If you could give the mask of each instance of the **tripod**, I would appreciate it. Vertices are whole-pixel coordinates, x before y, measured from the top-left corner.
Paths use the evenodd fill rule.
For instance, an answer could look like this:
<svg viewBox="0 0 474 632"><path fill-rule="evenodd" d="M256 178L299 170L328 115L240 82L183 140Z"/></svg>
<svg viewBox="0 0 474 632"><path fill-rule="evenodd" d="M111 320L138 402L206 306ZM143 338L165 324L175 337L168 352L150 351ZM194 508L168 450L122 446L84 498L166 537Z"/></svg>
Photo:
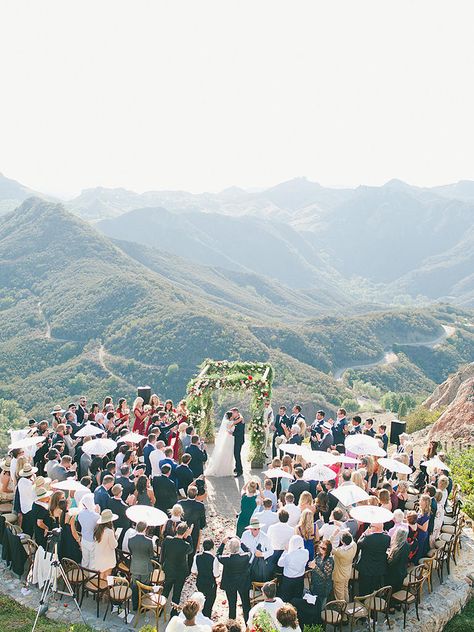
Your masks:
<svg viewBox="0 0 474 632"><path fill-rule="evenodd" d="M85 625L86 623L84 617L68 578L64 570L59 561L57 549L58 545L56 541L53 545L52 561L48 577L43 587L34 623L31 632L34 632L38 621L39 617L47 612L50 593L57 591L57 580L59 576L61 576L65 585L66 592L60 593L72 597Z"/></svg>

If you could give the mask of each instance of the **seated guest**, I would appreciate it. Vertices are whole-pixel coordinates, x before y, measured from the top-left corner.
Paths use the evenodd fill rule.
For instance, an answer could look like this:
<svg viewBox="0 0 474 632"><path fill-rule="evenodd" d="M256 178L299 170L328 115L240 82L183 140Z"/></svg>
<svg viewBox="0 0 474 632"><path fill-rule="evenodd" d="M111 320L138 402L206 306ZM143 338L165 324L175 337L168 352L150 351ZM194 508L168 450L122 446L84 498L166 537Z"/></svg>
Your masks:
<svg viewBox="0 0 474 632"><path fill-rule="evenodd" d="M69 477L75 477L75 466L73 469L72 457L67 455L61 457L61 462L56 464L50 470L50 478L54 481L60 482L64 481Z"/></svg>
<svg viewBox="0 0 474 632"><path fill-rule="evenodd" d="M290 540L288 546L288 551L285 550L278 561L278 566L283 568L283 575L280 587L280 595L283 601L287 602L294 598L300 597L303 593L304 583L304 576L309 558L309 553L304 547L304 543L302 537L298 535L293 535Z"/></svg>
<svg viewBox="0 0 474 632"><path fill-rule="evenodd" d="M187 600L183 607L182 612L184 616L184 620L177 616L172 616L166 628L165 632L211 632L211 626L199 624L196 621L196 616L198 615L200 608L198 601L194 600Z"/></svg>
<svg viewBox="0 0 474 632"><path fill-rule="evenodd" d="M302 443L303 438L301 434L300 433L300 426L297 424L293 424L290 431L290 439L289 437L288 443L292 444L301 445Z"/></svg>
<svg viewBox="0 0 474 632"><path fill-rule="evenodd" d="M248 627L251 629L254 616L262 610L267 611L274 621L275 626L279 625L276 618L276 611L285 604L282 599L276 596L277 586L275 582L266 582L262 588L262 593L264 600L259 602L254 606L252 608L249 613Z"/></svg>
<svg viewBox="0 0 474 632"><path fill-rule="evenodd" d="M195 618L196 624L204 626L212 627L213 623L212 619L204 614L203 610L205 602L205 596L201 591L197 591L191 594L190 599L196 601L199 605L199 611ZM178 617L183 620L185 619L184 613L181 611Z"/></svg>
<svg viewBox="0 0 474 632"><path fill-rule="evenodd" d="M384 584L392 586L392 592L394 593L402 589L404 580L407 574L407 569L409 557L410 547L407 541L407 531L400 529L395 534L393 543L390 547L388 553L388 563Z"/></svg>
<svg viewBox="0 0 474 632"><path fill-rule="evenodd" d="M120 475L115 477L115 483L122 485L122 498L126 503L129 497L129 496L133 494L135 490L135 486L133 482L130 477L130 467L127 465L122 465L120 469Z"/></svg>
<svg viewBox="0 0 474 632"><path fill-rule="evenodd" d="M322 540L319 544L318 549L315 555L315 559L308 565L312 569L311 578L311 592L319 597L321 601L321 608L324 608L328 597L331 592L333 579L332 578L334 567L334 559L332 555L332 543L328 540Z"/></svg>
<svg viewBox="0 0 474 632"><path fill-rule="evenodd" d="M297 614L296 610L293 606L289 604L285 604L278 609L276 613L276 618L279 625L279 632L301 632L301 629L298 623Z"/></svg>

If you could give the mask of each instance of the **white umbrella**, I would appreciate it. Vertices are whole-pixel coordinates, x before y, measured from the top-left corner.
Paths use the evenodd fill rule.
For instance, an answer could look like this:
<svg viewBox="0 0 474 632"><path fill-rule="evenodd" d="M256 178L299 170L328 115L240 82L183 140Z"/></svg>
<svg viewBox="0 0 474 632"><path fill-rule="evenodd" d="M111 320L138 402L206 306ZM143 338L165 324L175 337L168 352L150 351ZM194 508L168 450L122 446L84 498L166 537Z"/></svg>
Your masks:
<svg viewBox="0 0 474 632"><path fill-rule="evenodd" d="M90 489L83 485L79 481L69 478L63 481L56 482L51 485L54 489L57 489L65 491L82 491L86 493L90 493Z"/></svg>
<svg viewBox="0 0 474 632"><path fill-rule="evenodd" d="M101 438L97 439L94 439L84 444L82 448L83 452L90 455L105 455L115 450L117 446L116 442L111 439L106 439Z"/></svg>
<svg viewBox="0 0 474 632"><path fill-rule="evenodd" d="M338 476L334 471L324 465L320 464L317 464L304 471L303 479L306 480L325 481L334 479Z"/></svg>
<svg viewBox="0 0 474 632"><path fill-rule="evenodd" d="M428 467L426 468L440 469L448 471L450 471L450 470L449 466L442 462L440 458L437 456L434 457L426 461L421 462L421 465Z"/></svg>
<svg viewBox="0 0 474 632"><path fill-rule="evenodd" d="M338 462L337 457L327 452L322 451L318 451L307 449L301 454L304 460L309 463L315 463L327 465L334 464Z"/></svg>
<svg viewBox="0 0 474 632"><path fill-rule="evenodd" d="M142 505L135 505L130 507L126 511L126 515L132 522L137 523L141 521L145 522L149 526L159 526L163 525L167 522L168 518L165 512L153 507Z"/></svg>
<svg viewBox="0 0 474 632"><path fill-rule="evenodd" d="M121 443L122 442L138 444L139 443L144 439L148 438L147 437L138 433L134 432L129 432L129 433L123 436L118 439L117 443Z"/></svg>
<svg viewBox="0 0 474 632"><path fill-rule="evenodd" d="M359 522L363 523L378 524L382 524L391 521L393 517L393 513L385 508L377 506L365 505L367 506L359 506L350 510L350 515Z"/></svg>
<svg viewBox="0 0 474 632"><path fill-rule="evenodd" d="M343 484L336 489L331 490L329 493L335 496L343 506L349 506L369 499L369 494L364 490L355 484L351 483L346 485Z"/></svg>
<svg viewBox="0 0 474 632"><path fill-rule="evenodd" d="M290 455L299 456L299 455L303 455L307 448L301 445L295 444L285 443L278 446L278 449Z"/></svg>
<svg viewBox="0 0 474 632"><path fill-rule="evenodd" d="M363 455L386 456L386 452L379 446L378 440L367 435L358 434L347 436L345 440L345 446L346 450L357 455Z"/></svg>
<svg viewBox="0 0 474 632"><path fill-rule="evenodd" d="M33 437L29 437L16 441L8 446L8 450L17 449L23 449L38 445L46 440L46 437L42 436L35 436Z"/></svg>
<svg viewBox="0 0 474 632"><path fill-rule="evenodd" d="M381 466L390 471L403 474L408 474L408 475L412 473L412 469L407 465L402 462L392 458L380 458L378 462Z"/></svg>
<svg viewBox="0 0 474 632"><path fill-rule="evenodd" d="M340 454L340 455L334 457L336 461L336 462L344 464L351 464L355 465L360 463L360 460L356 458L348 456L344 454Z"/></svg>
<svg viewBox="0 0 474 632"><path fill-rule="evenodd" d="M84 426L78 431L77 432L75 436L78 437L96 436L97 435L104 434L105 431L102 429L97 427L90 423L88 423Z"/></svg>
<svg viewBox="0 0 474 632"><path fill-rule="evenodd" d="M272 468L262 473L264 476L271 479L275 478L286 478L291 479L295 478L292 475L285 471L281 468Z"/></svg>

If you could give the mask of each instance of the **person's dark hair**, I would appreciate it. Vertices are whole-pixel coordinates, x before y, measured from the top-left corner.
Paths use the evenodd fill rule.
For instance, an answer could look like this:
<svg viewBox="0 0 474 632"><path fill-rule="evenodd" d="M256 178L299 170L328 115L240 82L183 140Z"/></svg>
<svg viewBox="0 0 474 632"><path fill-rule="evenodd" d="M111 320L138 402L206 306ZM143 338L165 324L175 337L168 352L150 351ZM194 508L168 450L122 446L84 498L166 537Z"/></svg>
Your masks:
<svg viewBox="0 0 474 632"><path fill-rule="evenodd" d="M171 471L171 467L169 464L165 463L161 468L162 475L163 474L169 474Z"/></svg>
<svg viewBox="0 0 474 632"><path fill-rule="evenodd" d="M302 408L301 405L297 404L295 404L294 407L298 412L301 412Z"/></svg>
<svg viewBox="0 0 474 632"><path fill-rule="evenodd" d="M144 475L140 475L136 481L135 486L135 490L136 490L138 494L143 493L147 491L147 477Z"/></svg>
<svg viewBox="0 0 474 632"><path fill-rule="evenodd" d="M278 513L278 517L280 522L283 523L287 523L289 519L289 513L284 509L280 509Z"/></svg>
<svg viewBox="0 0 474 632"><path fill-rule="evenodd" d="M115 461L109 461L108 463L107 461L106 469L108 472L112 472L116 467L116 465Z"/></svg>
<svg viewBox="0 0 474 632"><path fill-rule="evenodd" d="M182 609L182 611L187 621L192 621L199 612L200 609L200 605L198 601L192 599L188 599L185 603Z"/></svg>
<svg viewBox="0 0 474 632"><path fill-rule="evenodd" d="M191 438L191 442L193 445L198 443L200 440L199 436L197 435L193 435Z"/></svg>
<svg viewBox="0 0 474 632"><path fill-rule="evenodd" d="M108 411L110 412L106 413L106 417L107 421L113 420L115 417L115 412L113 411Z"/></svg>
<svg viewBox="0 0 474 632"><path fill-rule="evenodd" d="M80 479L80 483L86 487L90 487L92 480L90 476L84 476Z"/></svg>
<svg viewBox="0 0 474 632"><path fill-rule="evenodd" d="M351 534L346 532L344 532L341 537L341 542L346 546L350 545L352 543L353 539Z"/></svg>
<svg viewBox="0 0 474 632"><path fill-rule="evenodd" d="M93 414L99 412L100 406L97 402L95 402L91 405L90 410L90 412Z"/></svg>
<svg viewBox="0 0 474 632"><path fill-rule="evenodd" d="M297 612L295 608L289 604L285 604L278 609L276 613L276 617L278 622L282 628L289 628L296 629L298 626Z"/></svg>
<svg viewBox="0 0 474 632"><path fill-rule="evenodd" d="M189 435L193 435L194 429L194 427L192 426L188 426L186 429L186 434Z"/></svg>
<svg viewBox="0 0 474 632"><path fill-rule="evenodd" d="M148 435L148 442L152 443L155 439L156 441L156 434L152 432Z"/></svg>
<svg viewBox="0 0 474 632"><path fill-rule="evenodd" d="M431 485L427 485L425 489L425 493L426 493L432 498L435 496L436 492L437 491L435 486Z"/></svg>
<svg viewBox="0 0 474 632"><path fill-rule="evenodd" d="M177 535L179 535L181 536L185 534L188 528L187 523L185 522L180 522L177 527L176 531Z"/></svg>
<svg viewBox="0 0 474 632"><path fill-rule="evenodd" d="M235 620L231 619L229 619L226 624L227 632L242 632L242 628L239 622Z"/></svg>
<svg viewBox="0 0 474 632"><path fill-rule="evenodd" d="M59 458L59 454L58 450L54 449L50 449L47 454L47 460L50 461L54 460L58 458Z"/></svg>
<svg viewBox="0 0 474 632"><path fill-rule="evenodd" d="M123 462L126 463L130 461L134 453L134 450L132 450L128 449L125 453Z"/></svg>
<svg viewBox="0 0 474 632"><path fill-rule="evenodd" d="M316 414L321 415L319 416L325 417L326 414L325 411L322 410L318 410Z"/></svg>
<svg viewBox="0 0 474 632"><path fill-rule="evenodd" d="M343 510L337 507L333 510L333 516L334 520L341 521L343 520L344 514Z"/></svg>
<svg viewBox="0 0 474 632"><path fill-rule="evenodd" d="M109 528L113 529L113 523L111 522L107 522L109 523L104 523L98 524L95 526L93 534L94 536L94 541L99 542L101 542L103 534L105 530L105 529Z"/></svg>
<svg viewBox="0 0 474 632"><path fill-rule="evenodd" d="M119 398L118 403L117 410L121 412L122 412L122 407L124 403L127 400L124 398Z"/></svg>
<svg viewBox="0 0 474 632"><path fill-rule="evenodd" d="M356 415L352 417L352 420L355 421L355 422L360 424L362 420L360 416L358 415Z"/></svg>
<svg viewBox="0 0 474 632"><path fill-rule="evenodd" d="M122 465L120 469L120 472L122 476L128 477L128 476L130 473L130 466L128 465Z"/></svg>
<svg viewBox="0 0 474 632"><path fill-rule="evenodd" d="M373 426L374 422L375 421L371 418L367 418L366 420L366 424L367 424L371 426Z"/></svg>
<svg viewBox="0 0 474 632"><path fill-rule="evenodd" d="M327 488L334 489L336 485L336 479L331 479L325 482L326 489Z"/></svg>
<svg viewBox="0 0 474 632"><path fill-rule="evenodd" d="M263 593L267 599L274 599L276 595L276 591L277 585L273 582L268 582L263 585L262 590Z"/></svg>
<svg viewBox="0 0 474 632"><path fill-rule="evenodd" d="M118 453L125 454L129 449L129 448L126 443L124 443L119 446Z"/></svg>
<svg viewBox="0 0 474 632"><path fill-rule="evenodd" d="M89 467L90 472L93 476L97 474L98 472L102 471L102 464L103 466L102 458L98 456L94 456L91 463Z"/></svg>
<svg viewBox="0 0 474 632"><path fill-rule="evenodd" d="M63 527L65 523L65 519L67 512L67 502L65 498L61 498L58 503L57 507L61 510L61 514L59 520L60 526Z"/></svg>
<svg viewBox="0 0 474 632"><path fill-rule="evenodd" d="M352 471L347 468L345 468L342 473L342 478L344 482L348 482L351 481Z"/></svg>
<svg viewBox="0 0 474 632"><path fill-rule="evenodd" d="M300 479L301 478L303 477L304 472L303 468L299 467L298 467L294 469L294 473L296 477Z"/></svg>
<svg viewBox="0 0 474 632"><path fill-rule="evenodd" d="M340 408L339 407L338 412L341 414L345 417L347 414L346 410L344 408Z"/></svg>
<svg viewBox="0 0 474 632"><path fill-rule="evenodd" d="M379 427L379 429L384 431L386 430L386 426L385 424L381 424Z"/></svg>
<svg viewBox="0 0 474 632"><path fill-rule="evenodd" d="M271 498L264 498L263 503L262 503L264 508L267 509L271 509L273 505L273 502Z"/></svg>
<svg viewBox="0 0 474 632"><path fill-rule="evenodd" d="M279 407L279 409L285 411L286 413L287 407L283 405Z"/></svg>
<svg viewBox="0 0 474 632"><path fill-rule="evenodd" d="M185 453L182 455L181 462L182 464L187 465L191 460L191 455L187 453Z"/></svg>
<svg viewBox="0 0 474 632"><path fill-rule="evenodd" d="M209 551L213 549L214 545L214 541L210 538L206 538L203 542L203 550L205 551Z"/></svg>
<svg viewBox="0 0 474 632"><path fill-rule="evenodd" d="M327 493L322 491L323 492L319 492L316 498L315 504L316 506L316 510L322 513L323 512L327 512L328 510L328 497Z"/></svg>
<svg viewBox="0 0 474 632"><path fill-rule="evenodd" d="M142 533L146 531L147 527L147 523L144 521L139 521L136 526L136 529L138 533Z"/></svg>
<svg viewBox="0 0 474 632"><path fill-rule="evenodd" d="M103 409L105 409L107 405L114 403L111 396L106 396L104 399L103 405Z"/></svg>
<svg viewBox="0 0 474 632"><path fill-rule="evenodd" d="M322 544L325 548L324 553L322 553L323 560L324 559L326 559L331 555L332 551L332 544L330 540L322 540L320 543L320 547Z"/></svg>

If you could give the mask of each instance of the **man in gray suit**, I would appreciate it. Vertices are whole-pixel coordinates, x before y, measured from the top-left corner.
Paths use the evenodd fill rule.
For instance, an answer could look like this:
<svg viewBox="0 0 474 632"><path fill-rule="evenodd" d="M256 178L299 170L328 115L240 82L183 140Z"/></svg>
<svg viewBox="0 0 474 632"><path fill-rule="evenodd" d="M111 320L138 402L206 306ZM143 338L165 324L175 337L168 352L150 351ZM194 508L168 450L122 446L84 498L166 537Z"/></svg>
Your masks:
<svg viewBox="0 0 474 632"><path fill-rule="evenodd" d="M151 561L154 555L154 550L152 538L145 536L147 525L144 521L139 521L136 527L137 534L129 540L128 545L131 557L132 597L132 604L133 610L137 610L138 606L138 589L136 585L137 580L146 584L149 582L149 578L153 568Z"/></svg>

